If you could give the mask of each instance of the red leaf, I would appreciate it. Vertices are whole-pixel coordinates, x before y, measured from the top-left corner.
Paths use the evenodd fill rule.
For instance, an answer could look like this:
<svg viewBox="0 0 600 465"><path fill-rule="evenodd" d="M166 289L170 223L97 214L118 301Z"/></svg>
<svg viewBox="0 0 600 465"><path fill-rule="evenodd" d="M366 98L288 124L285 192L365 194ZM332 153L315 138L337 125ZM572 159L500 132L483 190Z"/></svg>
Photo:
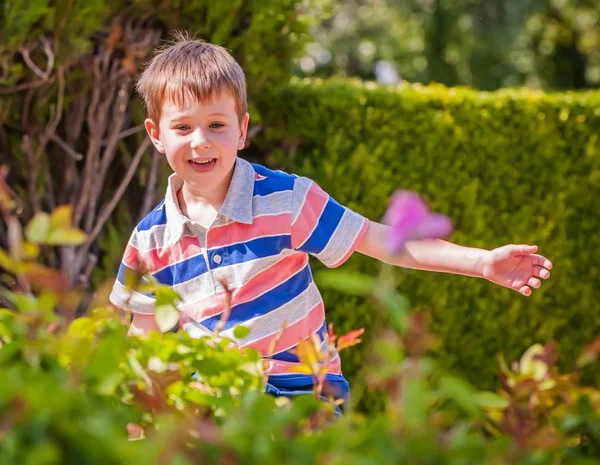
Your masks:
<svg viewBox="0 0 600 465"><path fill-rule="evenodd" d="M338 352L340 351L358 344L361 342L360 336L364 333L365 329L361 328L362 329L353 330L344 335L339 337L337 343L337 347Z"/></svg>

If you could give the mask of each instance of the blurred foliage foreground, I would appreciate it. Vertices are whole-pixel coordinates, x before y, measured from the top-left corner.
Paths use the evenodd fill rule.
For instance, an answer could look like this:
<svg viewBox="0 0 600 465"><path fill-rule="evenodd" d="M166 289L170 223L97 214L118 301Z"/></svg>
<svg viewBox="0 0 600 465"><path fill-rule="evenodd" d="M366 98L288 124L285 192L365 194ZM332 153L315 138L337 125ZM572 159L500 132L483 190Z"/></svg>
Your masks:
<svg viewBox="0 0 600 465"><path fill-rule="evenodd" d="M0 207L10 237L8 249L0 250L3 279L12 288L5 295L8 308L0 309L0 462L4 465L136 464L351 463L468 464L595 464L600 451L600 391L578 385L578 372L564 374L555 369L556 347L535 345L510 367L500 360L501 391L477 392L465 381L446 373L429 352L436 340L427 328L427 314L409 312L407 303L384 278L329 273L321 278L325 284L376 298L392 324L374 337L364 377L354 384L353 399L342 418L334 417L332 405L308 395L291 400L265 395L260 354L252 350L241 350L217 334L194 340L184 332L127 337L127 318L107 304L99 290L85 318L73 318L81 296L76 288L69 288L60 272L37 263L41 248L85 242L85 233L72 226L72 207L63 205L50 214L38 213L23 232L3 172L0 178ZM307 341L297 349L304 370L315 375L316 392L329 357ZM177 295L148 281L157 298L157 321L162 328L172 323ZM376 392L386 407L382 412L366 418L352 408L366 389ZM346 348L359 342L360 329L338 338L330 327L328 347ZM598 341L588 346L578 361L578 369L596 361L600 348ZM130 277L132 287L146 281ZM248 330L239 326L236 334Z"/></svg>

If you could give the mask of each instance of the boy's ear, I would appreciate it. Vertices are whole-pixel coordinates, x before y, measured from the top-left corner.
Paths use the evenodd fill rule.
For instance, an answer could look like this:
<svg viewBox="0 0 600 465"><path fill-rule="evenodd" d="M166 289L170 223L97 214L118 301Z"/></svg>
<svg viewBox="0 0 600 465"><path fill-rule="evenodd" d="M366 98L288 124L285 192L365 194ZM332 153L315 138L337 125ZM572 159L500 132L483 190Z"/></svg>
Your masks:
<svg viewBox="0 0 600 465"><path fill-rule="evenodd" d="M160 139L158 127L151 118L147 118L144 122L145 127L148 134L152 142L156 148L160 153L165 153L165 149Z"/></svg>
<svg viewBox="0 0 600 465"><path fill-rule="evenodd" d="M247 133L249 121L249 113L245 113L245 114L240 124L240 135L239 137L237 146L238 150L241 150L245 148L245 142L247 137Z"/></svg>

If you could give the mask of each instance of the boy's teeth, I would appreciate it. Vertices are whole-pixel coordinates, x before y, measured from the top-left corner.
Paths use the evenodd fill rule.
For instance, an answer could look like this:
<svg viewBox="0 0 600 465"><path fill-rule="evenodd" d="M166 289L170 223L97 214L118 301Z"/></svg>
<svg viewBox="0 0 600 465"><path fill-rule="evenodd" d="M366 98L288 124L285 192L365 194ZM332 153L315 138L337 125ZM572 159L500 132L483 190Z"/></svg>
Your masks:
<svg viewBox="0 0 600 465"><path fill-rule="evenodd" d="M212 160L213 159L208 159L206 160L192 160L193 163L202 164L210 163Z"/></svg>

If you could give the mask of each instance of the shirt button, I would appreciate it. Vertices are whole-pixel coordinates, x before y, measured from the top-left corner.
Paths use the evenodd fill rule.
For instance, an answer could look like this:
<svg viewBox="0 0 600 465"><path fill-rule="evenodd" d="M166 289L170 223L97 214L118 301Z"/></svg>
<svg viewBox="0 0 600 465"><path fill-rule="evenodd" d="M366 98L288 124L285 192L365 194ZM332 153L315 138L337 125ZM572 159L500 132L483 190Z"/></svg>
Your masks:
<svg viewBox="0 0 600 465"><path fill-rule="evenodd" d="M222 257L220 255L216 254L213 256L213 260L218 266L221 263L222 259Z"/></svg>

